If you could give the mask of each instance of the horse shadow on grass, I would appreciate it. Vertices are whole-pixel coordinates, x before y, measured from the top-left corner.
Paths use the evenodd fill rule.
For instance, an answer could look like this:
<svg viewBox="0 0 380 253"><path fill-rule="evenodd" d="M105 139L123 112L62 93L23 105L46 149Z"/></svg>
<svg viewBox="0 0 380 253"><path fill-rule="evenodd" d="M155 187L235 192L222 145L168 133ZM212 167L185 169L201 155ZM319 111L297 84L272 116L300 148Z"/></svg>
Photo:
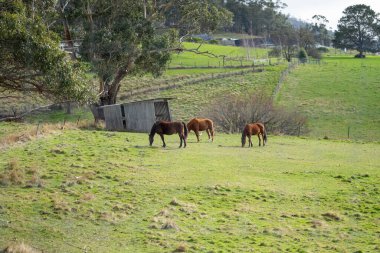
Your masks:
<svg viewBox="0 0 380 253"><path fill-rule="evenodd" d="M141 145L136 145L132 147L135 147L133 148L140 149L153 149L158 150L156 149L169 150L176 150L181 149L177 147L179 146L165 146L167 147L157 146Z"/></svg>

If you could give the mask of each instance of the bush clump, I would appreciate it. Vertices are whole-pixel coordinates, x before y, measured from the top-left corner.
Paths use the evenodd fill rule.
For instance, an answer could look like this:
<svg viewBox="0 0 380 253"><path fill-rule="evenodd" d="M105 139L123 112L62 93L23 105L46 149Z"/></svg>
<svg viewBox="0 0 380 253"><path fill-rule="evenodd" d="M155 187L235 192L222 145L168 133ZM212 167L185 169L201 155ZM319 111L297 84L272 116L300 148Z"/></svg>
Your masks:
<svg viewBox="0 0 380 253"><path fill-rule="evenodd" d="M218 99L207 108L205 113L209 118L213 119L216 126L221 132L234 133L240 132L247 123L260 122L265 124L266 129L272 133L277 134L298 135L307 132L306 123L306 117L297 112L283 108L274 105L272 98L260 92L246 96L231 95Z"/></svg>
<svg viewBox="0 0 380 253"><path fill-rule="evenodd" d="M303 63L307 62L308 56L308 55L305 49L303 48L302 47L298 53L298 59Z"/></svg>

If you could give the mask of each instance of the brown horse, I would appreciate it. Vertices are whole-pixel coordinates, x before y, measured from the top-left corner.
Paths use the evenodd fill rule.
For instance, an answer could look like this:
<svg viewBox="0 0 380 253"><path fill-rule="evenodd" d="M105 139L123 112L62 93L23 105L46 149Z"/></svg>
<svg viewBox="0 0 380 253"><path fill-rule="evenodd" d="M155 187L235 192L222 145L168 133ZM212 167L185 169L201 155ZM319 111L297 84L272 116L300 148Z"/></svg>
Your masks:
<svg viewBox="0 0 380 253"><path fill-rule="evenodd" d="M192 129L194 131L197 138L198 143L199 141L199 131L204 131L205 129L208 135L209 139L209 140L213 141L214 139L214 129L212 120L205 118L193 118L192 121L191 119L187 125L187 126L189 133Z"/></svg>
<svg viewBox="0 0 380 253"><path fill-rule="evenodd" d="M154 140L154 136L156 133L160 135L161 138L163 143L163 147L166 147L166 144L164 140L164 135L171 135L177 133L179 133L178 134L180 138L180 144L179 148L183 147L182 146L182 140L184 143L184 149L186 146L186 141L188 133L188 130L185 123L183 122L174 122L162 121L158 121L153 124L151 131L149 135L149 142L151 147L152 145Z"/></svg>
<svg viewBox="0 0 380 253"><path fill-rule="evenodd" d="M261 138L263 139L263 146L265 146L265 144L267 141L267 137L265 128L263 124L261 123L251 123L253 124L248 124L244 127L242 135L242 140L241 138L242 143L242 147L246 146L245 145L246 140L246 136L248 136L249 142L249 147L253 147L252 141L251 138L252 135L257 135L259 140L259 146L261 146Z"/></svg>

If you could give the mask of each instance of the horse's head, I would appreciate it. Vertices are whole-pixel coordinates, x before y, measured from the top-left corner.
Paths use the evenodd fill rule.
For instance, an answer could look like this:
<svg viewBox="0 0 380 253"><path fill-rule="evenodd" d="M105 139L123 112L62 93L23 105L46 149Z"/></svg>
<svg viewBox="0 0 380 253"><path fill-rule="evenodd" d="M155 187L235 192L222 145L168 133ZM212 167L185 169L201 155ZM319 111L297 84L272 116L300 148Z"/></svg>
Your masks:
<svg viewBox="0 0 380 253"><path fill-rule="evenodd" d="M154 140L153 136L154 138L154 134L149 134L149 143L151 147L152 145Z"/></svg>
<svg viewBox="0 0 380 253"><path fill-rule="evenodd" d="M152 145L154 140L154 136L156 132L157 126L157 124L159 123L155 122L152 127L149 135L149 143L151 147Z"/></svg>

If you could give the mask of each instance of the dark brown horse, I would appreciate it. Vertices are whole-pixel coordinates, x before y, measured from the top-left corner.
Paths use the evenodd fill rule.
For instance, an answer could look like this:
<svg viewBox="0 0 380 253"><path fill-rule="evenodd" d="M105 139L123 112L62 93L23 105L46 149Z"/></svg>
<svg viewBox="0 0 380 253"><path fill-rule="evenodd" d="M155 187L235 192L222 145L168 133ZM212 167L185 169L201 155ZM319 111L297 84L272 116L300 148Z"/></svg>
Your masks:
<svg viewBox="0 0 380 253"><path fill-rule="evenodd" d="M257 135L259 140L259 146L261 146L261 138L263 139L263 146L265 146L265 144L267 141L267 137L265 128L263 124L261 123L251 123L253 124L248 124L244 127L242 135L242 140L241 138L242 143L242 147L246 146L245 145L247 135L248 136L249 142L249 147L253 147L253 146L251 138L252 135Z"/></svg>
<svg viewBox="0 0 380 253"><path fill-rule="evenodd" d="M185 123L183 122L174 122L162 121L158 121L153 124L151 131L149 135L149 142L151 147L152 145L154 140L154 136L156 133L160 135L161 138L163 143L163 147L166 147L166 144L164 140L164 135L171 135L177 133L179 133L178 134L180 138L180 144L179 148L183 147L182 146L182 140L184 143L184 149L186 146L186 141L188 133L188 130Z"/></svg>
<svg viewBox="0 0 380 253"><path fill-rule="evenodd" d="M213 141L214 139L214 129L212 120L205 118L193 118L192 121L191 119L187 125L187 126L189 133L192 129L194 131L197 138L198 143L199 141L199 131L204 131L205 129L208 135L209 139L209 140Z"/></svg>

